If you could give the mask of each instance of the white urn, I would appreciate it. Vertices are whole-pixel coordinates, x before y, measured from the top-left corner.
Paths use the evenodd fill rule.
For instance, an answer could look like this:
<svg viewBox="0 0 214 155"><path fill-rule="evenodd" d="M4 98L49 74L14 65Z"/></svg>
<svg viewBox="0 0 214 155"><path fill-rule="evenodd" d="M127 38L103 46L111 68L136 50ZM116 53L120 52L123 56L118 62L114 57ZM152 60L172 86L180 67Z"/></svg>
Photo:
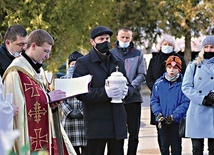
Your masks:
<svg viewBox="0 0 214 155"><path fill-rule="evenodd" d="M118 71L119 67L117 65L116 68L116 72L112 72L111 75L112 76L109 76L106 80L106 85L110 87L118 86L121 90L121 93L119 97L117 98L112 98L111 103L122 103L123 101L122 102L123 95L123 91L126 85L127 81L127 80L123 75L122 73Z"/></svg>

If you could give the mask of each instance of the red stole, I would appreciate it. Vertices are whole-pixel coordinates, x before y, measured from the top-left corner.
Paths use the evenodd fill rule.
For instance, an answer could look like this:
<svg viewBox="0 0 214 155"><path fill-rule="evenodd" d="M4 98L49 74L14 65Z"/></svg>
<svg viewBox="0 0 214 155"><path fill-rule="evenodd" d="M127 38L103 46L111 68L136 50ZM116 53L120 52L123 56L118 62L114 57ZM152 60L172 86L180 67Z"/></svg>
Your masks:
<svg viewBox="0 0 214 155"><path fill-rule="evenodd" d="M49 150L50 143L49 140L49 127L48 112L48 108L47 99L45 94L40 85L35 82L35 81L25 74L19 71L19 73L18 71L20 77L24 93L26 102L26 106L28 123L28 130L30 139L31 151L31 152L35 151L44 150Z"/></svg>
<svg viewBox="0 0 214 155"><path fill-rule="evenodd" d="M33 152L41 150L45 150L49 152L50 155L50 150L53 150L51 151L53 155L58 155L58 149L55 137L52 137L52 144L50 145L49 137L50 137L49 129L48 110L48 103L45 92L43 90L40 85L35 82L35 81L25 74L20 71L18 71L21 81L25 97L26 103L27 116L28 124L28 131L30 139L31 152ZM68 154L66 147L63 140L64 150L64 155ZM48 147L51 146L51 148Z"/></svg>

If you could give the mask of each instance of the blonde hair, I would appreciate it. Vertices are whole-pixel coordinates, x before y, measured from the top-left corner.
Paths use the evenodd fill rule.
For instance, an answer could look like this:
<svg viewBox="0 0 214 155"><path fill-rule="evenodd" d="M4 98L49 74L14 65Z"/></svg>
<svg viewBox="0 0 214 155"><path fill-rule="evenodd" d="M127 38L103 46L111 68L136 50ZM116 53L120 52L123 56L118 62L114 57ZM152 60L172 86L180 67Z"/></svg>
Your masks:
<svg viewBox="0 0 214 155"><path fill-rule="evenodd" d="M195 60L196 62L196 64L200 64L204 59L204 49L205 45L210 45L214 46L214 35L210 35L206 36L202 42L202 48Z"/></svg>
<svg viewBox="0 0 214 155"><path fill-rule="evenodd" d="M196 64L200 64L204 59L204 46L200 52L199 52L197 57L195 59Z"/></svg>

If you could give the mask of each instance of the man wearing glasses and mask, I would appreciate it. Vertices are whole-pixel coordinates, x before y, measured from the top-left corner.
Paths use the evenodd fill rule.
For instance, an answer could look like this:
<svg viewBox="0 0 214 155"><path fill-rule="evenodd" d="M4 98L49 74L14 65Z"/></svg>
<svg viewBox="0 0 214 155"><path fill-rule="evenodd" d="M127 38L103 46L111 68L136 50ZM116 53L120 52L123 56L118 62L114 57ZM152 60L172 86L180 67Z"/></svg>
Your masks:
<svg viewBox="0 0 214 155"><path fill-rule="evenodd" d="M23 27L19 25L12 25L14 26L10 26L7 30L4 37L4 41L0 47L0 74L2 77L4 73L7 68L15 58L16 57L21 53L21 51L25 50L27 41L28 38L26 29Z"/></svg>

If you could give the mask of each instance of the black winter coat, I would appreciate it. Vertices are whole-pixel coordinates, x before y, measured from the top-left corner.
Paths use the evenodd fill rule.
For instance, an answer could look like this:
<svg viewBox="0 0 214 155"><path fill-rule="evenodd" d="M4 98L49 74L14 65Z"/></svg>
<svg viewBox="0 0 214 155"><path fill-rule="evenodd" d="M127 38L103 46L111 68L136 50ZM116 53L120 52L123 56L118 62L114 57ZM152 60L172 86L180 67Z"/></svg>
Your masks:
<svg viewBox="0 0 214 155"><path fill-rule="evenodd" d="M7 68L15 58L15 57L10 54L6 47L4 43L0 46L0 75L3 76L3 74Z"/></svg>
<svg viewBox="0 0 214 155"><path fill-rule="evenodd" d="M126 116L126 112L123 103L117 104L110 103L111 99L107 95L104 87L105 85L105 81L111 74L111 73L116 71L116 66L119 66L119 70L125 77L125 70L123 60L113 55L109 52L109 58L107 62L103 62L96 51L92 48L88 54L78 59L75 65L73 76L73 78L83 76L89 74L93 76L90 86L90 93L80 95L76 97L83 102L84 120L86 132L86 139L123 139L127 137ZM128 97L133 96L134 88L129 84Z"/></svg>
<svg viewBox="0 0 214 155"><path fill-rule="evenodd" d="M186 64L184 59L183 56L176 54L178 53L173 52L169 54L165 54L161 52L159 52L156 56L151 59L149 65L147 72L146 79L146 83L150 90L152 91L152 88L156 80L163 75L166 71L165 62L168 58L169 56L173 55L177 56L181 59L182 63L182 68L181 73L184 75L186 68Z"/></svg>

